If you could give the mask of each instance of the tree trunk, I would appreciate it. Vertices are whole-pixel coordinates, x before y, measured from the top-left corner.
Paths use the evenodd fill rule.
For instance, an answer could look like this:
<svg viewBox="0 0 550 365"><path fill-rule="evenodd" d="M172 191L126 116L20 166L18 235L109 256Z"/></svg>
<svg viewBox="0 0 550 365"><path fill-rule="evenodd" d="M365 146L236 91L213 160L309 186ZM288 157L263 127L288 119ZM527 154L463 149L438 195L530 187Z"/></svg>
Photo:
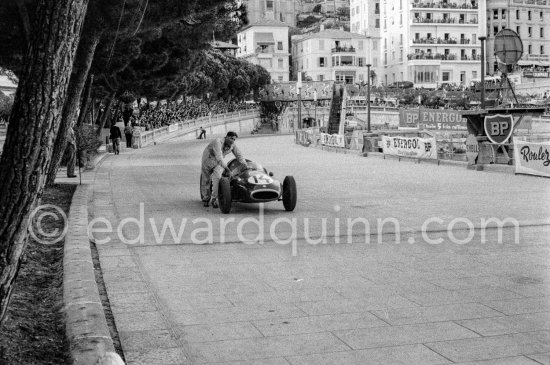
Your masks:
<svg viewBox="0 0 550 365"><path fill-rule="evenodd" d="M101 32L97 31L92 31L90 35L82 37L78 50L73 68L73 72L71 76L67 95L67 99L64 105L60 126L55 139L50 166L47 175L46 186L53 186L60 163L66 148L67 135L73 121L76 117L77 109L88 73L91 66L96 47L100 39Z"/></svg>
<svg viewBox="0 0 550 365"><path fill-rule="evenodd" d="M81 31L89 0L61 0L57 1L39 0L36 20L24 60L23 68L12 109L3 152L0 161L0 324L4 318L14 284L25 248L32 210L41 196L45 181L45 173L49 167L52 146L59 124Z"/></svg>
<svg viewBox="0 0 550 365"><path fill-rule="evenodd" d="M101 132L104 127L108 117L110 115L111 107L114 101L116 93L112 91L111 95L109 95L107 103L103 112L98 126L96 130L96 135L99 136L101 135Z"/></svg>
<svg viewBox="0 0 550 365"><path fill-rule="evenodd" d="M85 123L88 113L91 104L93 109L93 104L91 101L91 92L93 81L93 74L89 76L85 87L84 96L81 103L81 108L77 123L77 126L81 126ZM92 110L92 114L93 116L93 112Z"/></svg>

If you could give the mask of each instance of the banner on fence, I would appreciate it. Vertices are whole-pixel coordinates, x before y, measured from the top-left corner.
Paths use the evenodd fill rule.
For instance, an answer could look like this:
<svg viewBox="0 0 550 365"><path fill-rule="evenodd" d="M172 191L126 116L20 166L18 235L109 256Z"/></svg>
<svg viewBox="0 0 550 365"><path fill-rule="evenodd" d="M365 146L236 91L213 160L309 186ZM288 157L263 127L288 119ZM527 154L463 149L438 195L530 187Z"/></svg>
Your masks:
<svg viewBox="0 0 550 365"><path fill-rule="evenodd" d="M390 155L394 155L407 157L429 159L437 159L437 155L436 140L432 138L428 139L427 138L409 137L394 137L382 136L383 153Z"/></svg>
<svg viewBox="0 0 550 365"><path fill-rule="evenodd" d="M417 128L423 128L428 130L461 131L467 131L467 122L460 111L449 109L432 109L420 108L418 109L404 109L400 110L400 127Z"/></svg>
<svg viewBox="0 0 550 365"><path fill-rule="evenodd" d="M174 132L178 130L178 124L175 123L170 125L169 124L168 131L170 133Z"/></svg>
<svg viewBox="0 0 550 365"><path fill-rule="evenodd" d="M345 148L345 140L343 135L335 134L330 135L330 134L325 133L321 133L321 144L326 146L337 147Z"/></svg>
<svg viewBox="0 0 550 365"><path fill-rule="evenodd" d="M549 177L550 177L550 142L529 142L513 138L514 152L515 172L518 173Z"/></svg>

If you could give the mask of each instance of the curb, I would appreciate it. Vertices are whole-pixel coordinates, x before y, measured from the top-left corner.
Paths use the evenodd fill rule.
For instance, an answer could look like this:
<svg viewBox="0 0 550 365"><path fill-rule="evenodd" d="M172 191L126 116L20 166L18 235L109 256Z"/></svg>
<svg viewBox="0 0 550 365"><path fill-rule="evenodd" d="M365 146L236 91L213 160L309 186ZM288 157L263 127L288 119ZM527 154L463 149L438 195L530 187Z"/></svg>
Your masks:
<svg viewBox="0 0 550 365"><path fill-rule="evenodd" d="M87 205L89 185L79 185L74 193L68 217L68 232L65 240L63 264L63 297L66 326L66 333L70 348L71 359L73 364L97 364L99 359L103 358L106 352L116 352L110 334L96 282L88 232L88 212Z"/></svg>
<svg viewBox="0 0 550 365"><path fill-rule="evenodd" d="M437 159L439 160L421 159L399 156L385 155L379 152L368 152L364 153L360 151L339 148L335 147L319 146L312 144L308 147L312 147L324 151L336 153L356 155L362 157L372 157L384 159L401 161L402 160L417 163L423 163L437 165L458 166L468 168L468 163L464 161L447 160ZM515 167L511 165L489 164L478 165L480 171L487 172L511 174L515 174Z"/></svg>

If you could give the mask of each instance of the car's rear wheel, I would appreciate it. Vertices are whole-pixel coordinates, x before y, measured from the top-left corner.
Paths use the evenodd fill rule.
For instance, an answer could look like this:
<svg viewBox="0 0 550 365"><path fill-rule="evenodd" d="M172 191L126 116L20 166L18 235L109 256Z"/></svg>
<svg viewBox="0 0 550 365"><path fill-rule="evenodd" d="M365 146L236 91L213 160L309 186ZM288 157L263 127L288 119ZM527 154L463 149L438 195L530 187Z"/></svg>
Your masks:
<svg viewBox="0 0 550 365"><path fill-rule="evenodd" d="M297 189L295 179L291 176L286 176L283 182L283 196L282 198L284 207L286 211L294 211L297 201Z"/></svg>
<svg viewBox="0 0 550 365"><path fill-rule="evenodd" d="M218 193L219 206L222 213L227 214L230 212L232 203L230 180L225 177L220 178Z"/></svg>

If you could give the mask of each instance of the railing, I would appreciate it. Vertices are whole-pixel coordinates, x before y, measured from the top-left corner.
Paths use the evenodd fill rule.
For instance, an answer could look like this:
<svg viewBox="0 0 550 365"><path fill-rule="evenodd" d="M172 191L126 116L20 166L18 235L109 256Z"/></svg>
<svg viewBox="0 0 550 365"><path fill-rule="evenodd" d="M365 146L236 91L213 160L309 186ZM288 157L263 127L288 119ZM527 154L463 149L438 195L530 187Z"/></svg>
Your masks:
<svg viewBox="0 0 550 365"><path fill-rule="evenodd" d="M440 18L436 19L428 18L413 18L413 23L428 23L449 24L478 24L478 20L476 19L471 19L467 21L463 19L451 18Z"/></svg>
<svg viewBox="0 0 550 365"><path fill-rule="evenodd" d="M338 53L342 52L351 53L355 53L356 51L357 50L353 47L334 47L336 48L332 48L331 51L333 53Z"/></svg>
<svg viewBox="0 0 550 365"><path fill-rule="evenodd" d="M457 60L470 61L474 61L481 60L481 56L477 55L473 56L463 55L458 56L457 54L443 54L435 53L437 54L425 53L412 53L407 55L407 60L433 60L452 61Z"/></svg>
<svg viewBox="0 0 550 365"><path fill-rule="evenodd" d="M458 40L454 39L428 38L414 38L413 40L413 44L462 44L462 45L466 44L470 44L470 39L462 39Z"/></svg>
<svg viewBox="0 0 550 365"><path fill-rule="evenodd" d="M259 117L257 109L249 109L251 110L238 111L222 114L218 114L180 122L158 128L151 131L143 132L139 133L139 138L138 147L142 147L154 142L156 137L157 139L166 136L177 131L185 130L190 131L197 130L199 126L206 127L225 123L226 121L247 116L253 116L257 115Z"/></svg>
<svg viewBox="0 0 550 365"><path fill-rule="evenodd" d="M455 9L478 9L478 4L470 4L464 3L466 4L450 3L441 1L439 2L413 2L412 5L413 8L434 8Z"/></svg>

